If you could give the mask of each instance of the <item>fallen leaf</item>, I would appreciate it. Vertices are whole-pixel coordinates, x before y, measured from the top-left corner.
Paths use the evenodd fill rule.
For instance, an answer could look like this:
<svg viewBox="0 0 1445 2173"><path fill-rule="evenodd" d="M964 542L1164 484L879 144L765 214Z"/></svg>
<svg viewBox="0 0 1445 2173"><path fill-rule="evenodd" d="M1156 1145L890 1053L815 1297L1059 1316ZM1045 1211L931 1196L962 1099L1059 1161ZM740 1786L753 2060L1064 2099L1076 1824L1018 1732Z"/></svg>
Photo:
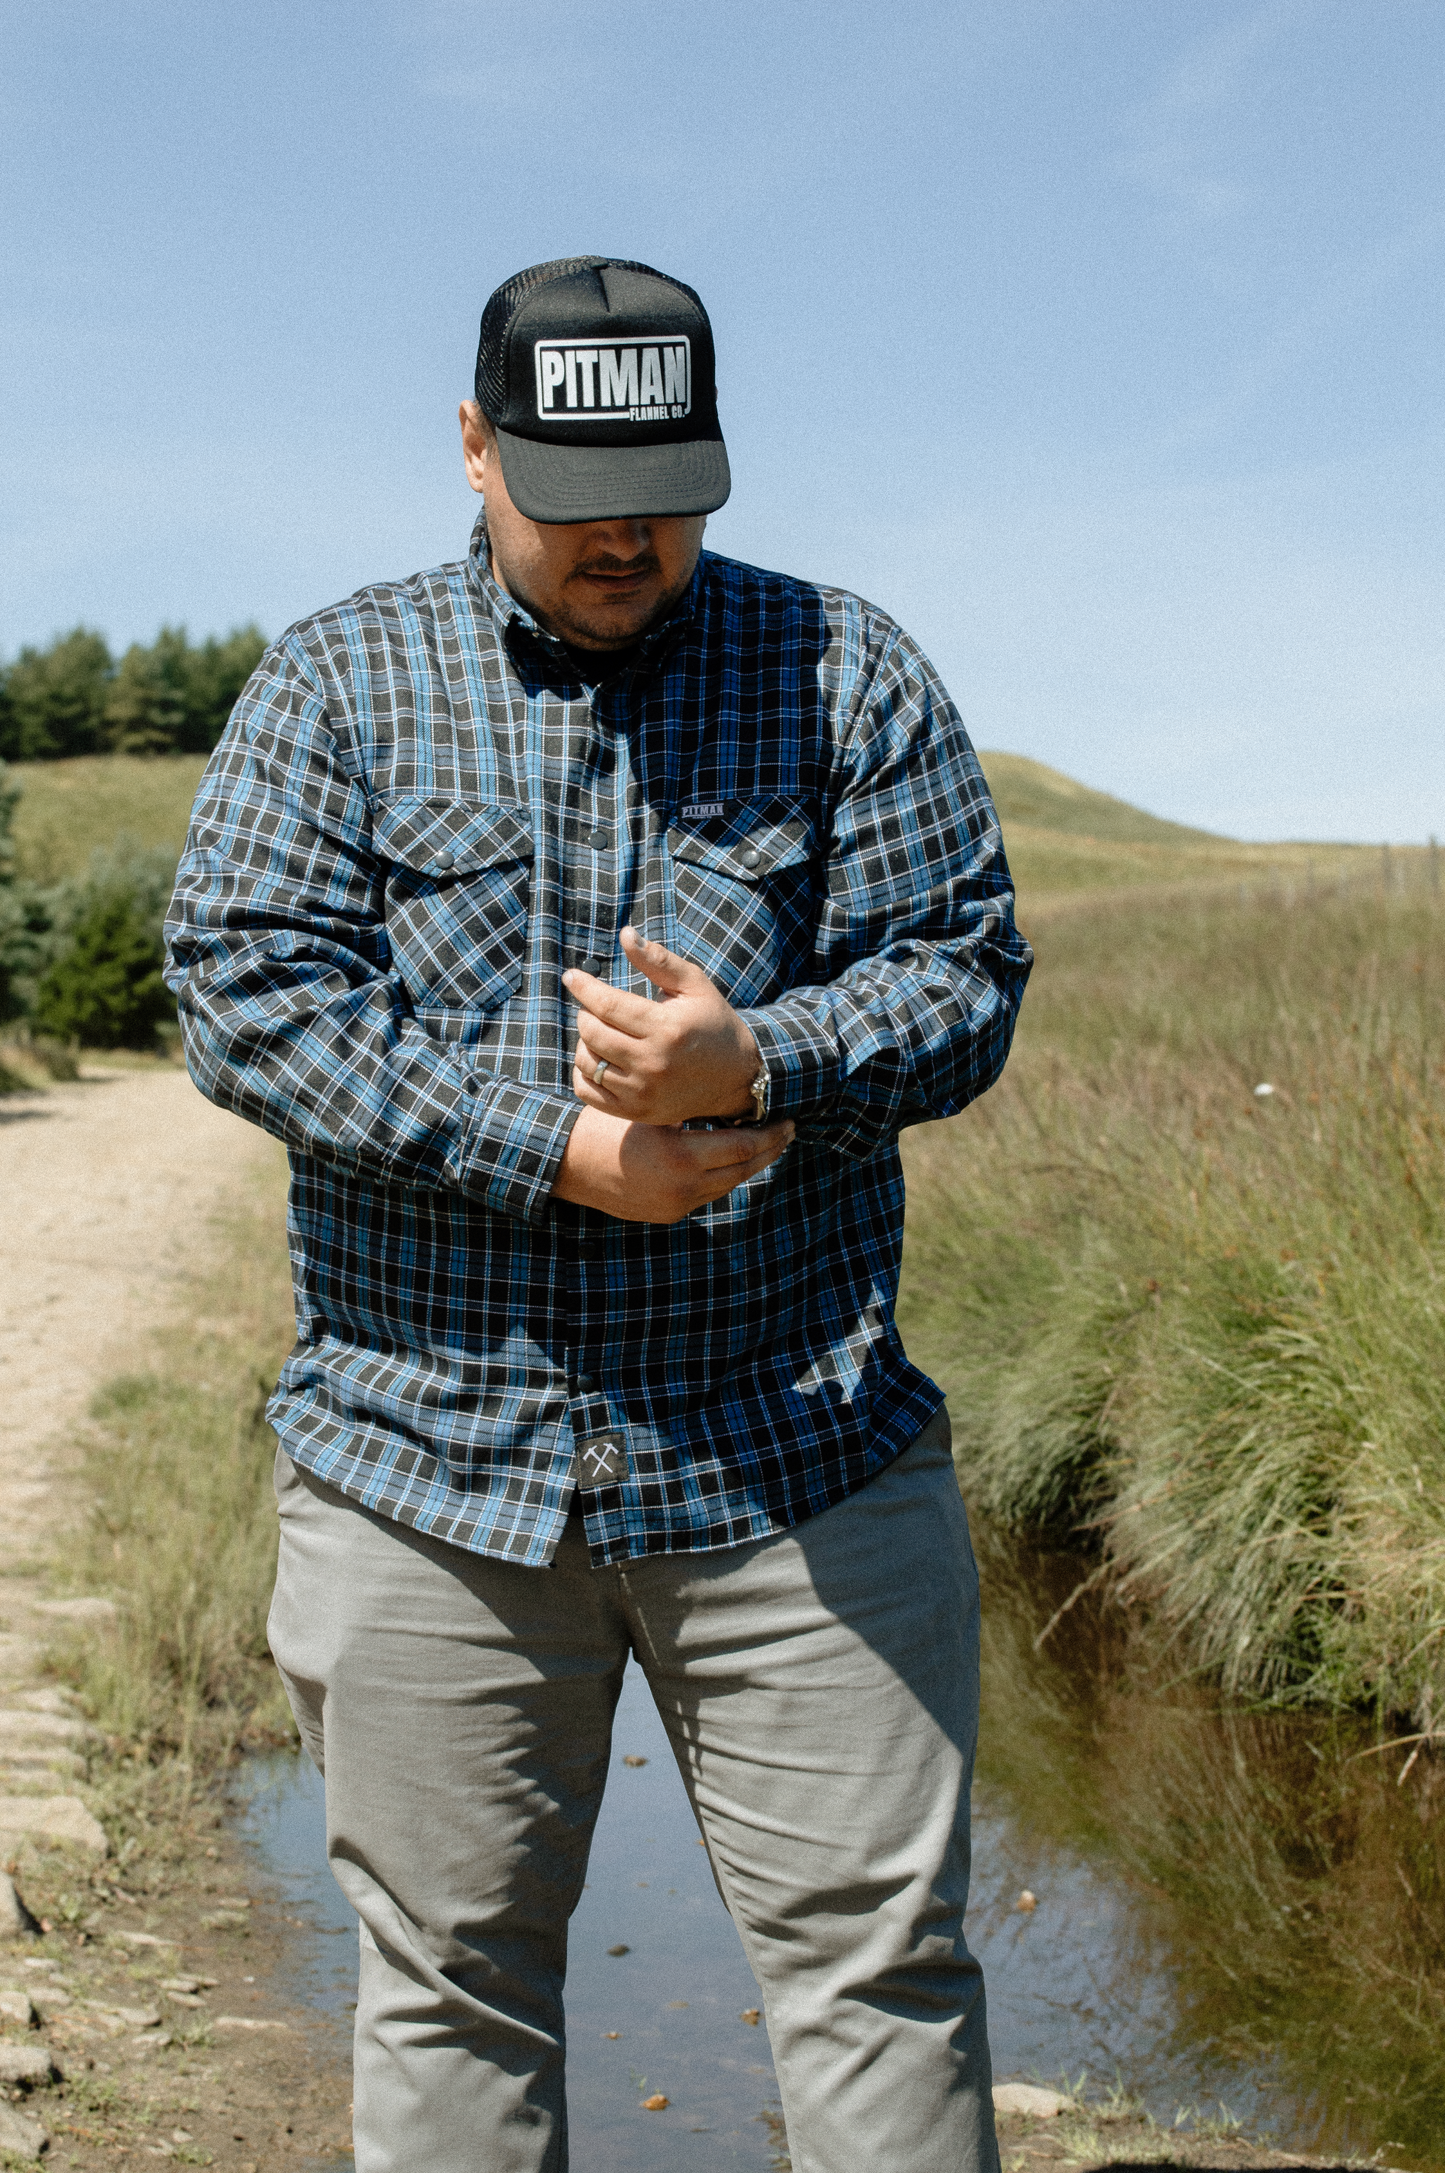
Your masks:
<svg viewBox="0 0 1445 2173"><path fill-rule="evenodd" d="M1015 1906L1016 1911L1022 1913L1031 1913L1037 1908L1037 1898L1031 1890L1023 1889L1018 1896Z"/></svg>
<svg viewBox="0 0 1445 2173"><path fill-rule="evenodd" d="M740 2019L751 2026L757 2026L760 2021L760 2010L755 2007L741 2011Z"/></svg>
<svg viewBox="0 0 1445 2173"><path fill-rule="evenodd" d="M654 2111L665 2109L669 2106L670 2101L668 2097L661 2093L654 2093L653 2095L642 2101L643 2109Z"/></svg>
<svg viewBox="0 0 1445 2173"><path fill-rule="evenodd" d="M707 1848L707 1843L704 1837L699 1836L697 1840L697 1845L700 1847Z"/></svg>
<svg viewBox="0 0 1445 2173"><path fill-rule="evenodd" d="M627 1767L638 1768L645 1766L648 1762L647 1756L634 1754L625 1754L621 1762Z"/></svg>
<svg viewBox="0 0 1445 2173"><path fill-rule="evenodd" d="M629 1945L625 1943L619 1943L608 1948L607 1953L613 1957L620 1957L628 1954L631 1950Z"/></svg>
<svg viewBox="0 0 1445 2173"><path fill-rule="evenodd" d="M619 2040L622 2034L620 2031L612 2030L607 2032L603 2033L604 2039L613 2041Z"/></svg>

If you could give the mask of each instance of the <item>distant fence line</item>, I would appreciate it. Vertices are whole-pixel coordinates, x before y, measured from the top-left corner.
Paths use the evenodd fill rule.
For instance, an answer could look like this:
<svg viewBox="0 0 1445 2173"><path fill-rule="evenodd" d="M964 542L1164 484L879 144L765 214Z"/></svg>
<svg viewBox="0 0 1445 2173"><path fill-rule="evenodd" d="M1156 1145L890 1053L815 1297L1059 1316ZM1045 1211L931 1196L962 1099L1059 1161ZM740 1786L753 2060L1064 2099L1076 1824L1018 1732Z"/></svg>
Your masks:
<svg viewBox="0 0 1445 2173"><path fill-rule="evenodd" d="M1241 903L1274 893L1287 908L1298 902L1301 893L1306 901L1332 893L1341 899L1374 888L1386 897L1424 888L1438 897L1441 887L1441 853L1438 839L1433 834L1425 847L1401 847L1382 844L1374 856L1366 849L1355 849L1347 861L1332 863L1323 876L1318 875L1313 861L1306 861L1300 874L1274 863L1261 879L1239 878L1238 893Z"/></svg>
<svg viewBox="0 0 1445 2173"><path fill-rule="evenodd" d="M1295 864L1268 862L1249 875L1213 870L1193 878L1174 875L1159 880L1036 891L1025 881L1019 886L1019 914L1025 923L1081 912L1122 910L1128 907L1195 909L1206 906L1275 904L1281 910L1375 895L1383 900L1407 895L1440 897L1442 885L1442 851L1434 836L1422 847L1341 848Z"/></svg>

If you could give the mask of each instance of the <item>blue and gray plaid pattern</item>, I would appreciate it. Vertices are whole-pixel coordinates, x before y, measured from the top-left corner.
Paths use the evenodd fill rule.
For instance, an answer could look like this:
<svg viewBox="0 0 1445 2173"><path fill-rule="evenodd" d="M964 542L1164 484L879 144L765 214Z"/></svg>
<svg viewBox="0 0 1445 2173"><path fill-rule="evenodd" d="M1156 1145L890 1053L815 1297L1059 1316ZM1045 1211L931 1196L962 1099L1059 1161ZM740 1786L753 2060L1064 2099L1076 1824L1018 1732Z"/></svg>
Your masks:
<svg viewBox="0 0 1445 2173"><path fill-rule="evenodd" d="M369 590L290 629L262 659L202 780L169 923L171 966L191 1068L203 1092L287 1141L298 1336L270 1410L293 1459L371 1508L469 1549L524 1564L548 1562L580 1486L594 1562L736 1545L791 1526L860 1488L921 1430L942 1397L906 1359L892 1321L905 1201L895 1138L904 1125L953 1113L992 1084L1005 1058L1030 956L1012 923L1010 880L989 795L959 719L924 657L886 616L854 597L706 554L677 610L597 683L491 580L481 522L468 560ZM631 1223L550 1199L572 1122L575 1016L559 977L574 962L647 995L616 943L627 921L703 966L748 1018L768 1070L771 1111L798 1120L796 1145L768 1171L674 1227Z"/></svg>

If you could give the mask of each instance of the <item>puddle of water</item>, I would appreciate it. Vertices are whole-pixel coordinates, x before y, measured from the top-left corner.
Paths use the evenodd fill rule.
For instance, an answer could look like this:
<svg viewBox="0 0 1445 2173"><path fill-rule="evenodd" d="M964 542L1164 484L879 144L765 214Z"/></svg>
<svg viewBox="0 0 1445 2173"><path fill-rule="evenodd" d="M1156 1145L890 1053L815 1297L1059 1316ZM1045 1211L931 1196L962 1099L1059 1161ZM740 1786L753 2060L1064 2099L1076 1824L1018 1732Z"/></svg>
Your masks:
<svg viewBox="0 0 1445 2173"><path fill-rule="evenodd" d="M759 1998L733 1926L716 1892L680 1777L641 1670L631 1664L624 1680L614 1731L613 1766L594 1837L587 1882L570 1927L567 1991L570 2157L576 2173L765 2173L773 2158L761 2110L777 2099L766 2031L740 2018ZM323 1786L308 1758L286 1754L254 1762L241 1829L281 1886L283 1912L297 1922L289 1992L316 2008L344 2015L356 1993L356 1919L326 1863ZM639 2100L657 2091L671 2100L666 2112L644 2113ZM626 1754L647 1758L639 1769L621 1763ZM630 1953L613 1958L607 1948L623 1943Z"/></svg>
<svg viewBox="0 0 1445 2173"><path fill-rule="evenodd" d="M981 1532L978 1547L985 1588L984 1685L970 1938L985 1967L996 2074L1052 2080L1086 2071L1094 2091L1119 2081L1168 2126L1181 2105L1260 2122L1283 2147L1373 2155L1423 2173L1445 2173L1445 1767L1422 1760L1401 1790L1396 1759L1358 1758L1372 1739L1359 1727L1314 1718L1222 1713L1186 1682L1169 1682L1119 1607L1080 1602L1037 1654L1032 1640L1078 1579L1078 1562ZM765 2032L739 2019L758 1997L732 1925L715 1892L688 1802L640 1670L629 1668L618 1710L613 1766L571 1939L567 1996L572 2157L576 2173L712 2173L770 2165L769 2136L758 2115L776 2096ZM336 2013L355 1997L354 1920L325 1864L321 1785L309 1763L287 1758L260 1769L245 1824L299 1920L295 1993ZM642 2080L673 2101L667 2113L641 2112ZM1038 1897L1031 1913L1016 1908L1021 1889Z"/></svg>
<svg viewBox="0 0 1445 2173"><path fill-rule="evenodd" d="M1081 1600L1036 1653L1033 1641L1089 1567L984 1530L975 1534L984 1584L984 1683L976 1810L980 1842L970 1935L985 1965L996 2070L1054 2077L1086 2067L1096 2088L1119 2079L1167 2123L1180 2105L1257 2120L1284 2147L1371 2156L1428 2173L1445 2172L1445 1760L1421 1760L1400 1788L1401 1755L1365 1756L1376 1739L1362 1723L1308 1715L1224 1711L1112 1602ZM1031 1914L1015 1909L1022 1888L1038 1896Z"/></svg>

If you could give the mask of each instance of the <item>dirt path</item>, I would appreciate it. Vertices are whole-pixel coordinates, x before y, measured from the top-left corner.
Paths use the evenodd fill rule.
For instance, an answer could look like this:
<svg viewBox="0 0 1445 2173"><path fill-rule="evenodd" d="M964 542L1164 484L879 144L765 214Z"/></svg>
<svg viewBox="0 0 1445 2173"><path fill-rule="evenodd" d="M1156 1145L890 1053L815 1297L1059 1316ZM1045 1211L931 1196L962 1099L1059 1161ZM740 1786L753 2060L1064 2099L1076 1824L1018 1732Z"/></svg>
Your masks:
<svg viewBox="0 0 1445 2173"><path fill-rule="evenodd" d="M148 1334L184 1313L188 1281L214 1266L215 1216L282 1152L265 1135L206 1104L180 1069L108 1070L96 1064L78 1084L0 1098L0 1861L17 1880L0 1879L0 2153L5 2163L36 2162L54 2137L53 2164L109 2173L143 2154L248 2173L349 2163L344 2033L298 2006L290 1979L292 1920L214 1803L127 1865L105 1857L106 1837L77 1792L86 1725L66 1692L41 1677L40 1658L62 1618L97 1619L114 1611L106 1598L47 1599L49 1576L85 1506L75 1466L89 1398L106 1379L149 1362ZM16 1888L40 1919L41 1938L17 1919Z"/></svg>
<svg viewBox="0 0 1445 2173"><path fill-rule="evenodd" d="M211 1217L256 1167L280 1151L262 1133L206 1103L179 1068L108 1071L97 1063L78 1083L0 1099L0 1568L5 1579L0 1649L0 1837L23 1817L3 1801L54 1787L80 1763L65 1741L74 1728L37 1675L38 1648L58 1611L84 1611L85 1602L45 1602L41 1574L79 1510L69 1439L100 1382L142 1359L145 1333L173 1312L180 1288L213 1244Z"/></svg>

